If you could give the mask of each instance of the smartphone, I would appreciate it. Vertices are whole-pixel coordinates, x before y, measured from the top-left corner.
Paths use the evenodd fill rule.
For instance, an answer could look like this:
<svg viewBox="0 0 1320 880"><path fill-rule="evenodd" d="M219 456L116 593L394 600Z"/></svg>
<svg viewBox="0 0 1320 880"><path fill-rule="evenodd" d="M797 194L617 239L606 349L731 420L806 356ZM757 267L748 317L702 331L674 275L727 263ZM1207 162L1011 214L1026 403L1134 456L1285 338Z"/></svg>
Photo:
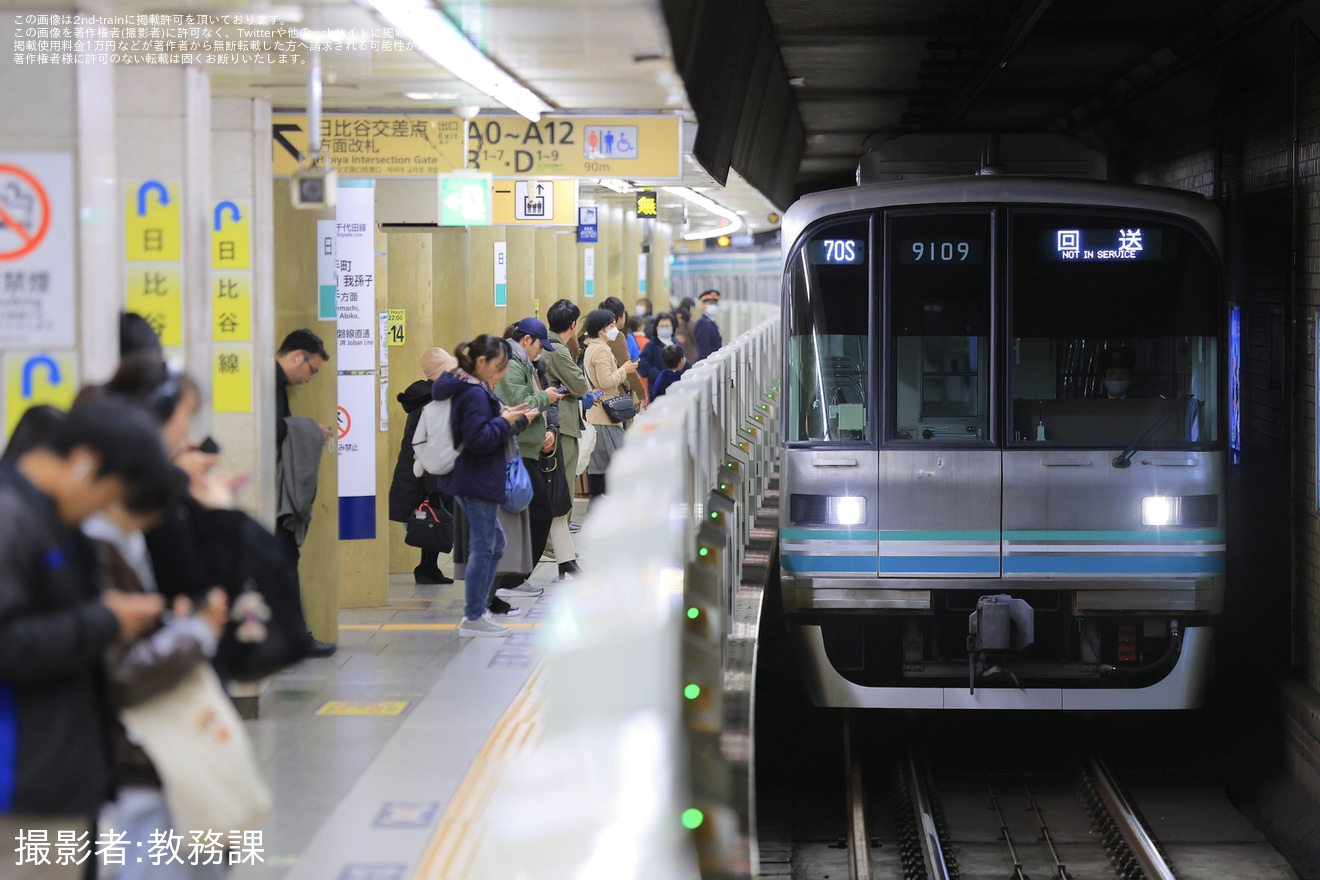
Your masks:
<svg viewBox="0 0 1320 880"><path fill-rule="evenodd" d="M561 395L566 395L568 391L566 386L560 385L555 390Z"/></svg>
<svg viewBox="0 0 1320 880"><path fill-rule="evenodd" d="M220 453L220 447L212 437L208 436L201 443L198 447L199 451L209 454L215 455Z"/></svg>

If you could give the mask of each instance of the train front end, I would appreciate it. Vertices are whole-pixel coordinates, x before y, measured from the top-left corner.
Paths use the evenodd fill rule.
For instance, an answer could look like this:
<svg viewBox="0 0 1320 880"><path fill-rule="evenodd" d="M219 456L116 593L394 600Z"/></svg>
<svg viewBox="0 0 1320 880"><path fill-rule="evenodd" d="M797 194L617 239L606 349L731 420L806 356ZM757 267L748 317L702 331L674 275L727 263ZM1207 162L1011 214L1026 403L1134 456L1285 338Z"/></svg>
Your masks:
<svg viewBox="0 0 1320 880"><path fill-rule="evenodd" d="M810 196L785 216L785 450L781 462L780 594L800 665L817 704L852 707L1107 710L1184 709L1198 705L1210 667L1213 620L1222 607L1225 575L1225 494L1228 382L1217 212L1203 199L1169 191L1081 181L979 179L876 186Z"/></svg>

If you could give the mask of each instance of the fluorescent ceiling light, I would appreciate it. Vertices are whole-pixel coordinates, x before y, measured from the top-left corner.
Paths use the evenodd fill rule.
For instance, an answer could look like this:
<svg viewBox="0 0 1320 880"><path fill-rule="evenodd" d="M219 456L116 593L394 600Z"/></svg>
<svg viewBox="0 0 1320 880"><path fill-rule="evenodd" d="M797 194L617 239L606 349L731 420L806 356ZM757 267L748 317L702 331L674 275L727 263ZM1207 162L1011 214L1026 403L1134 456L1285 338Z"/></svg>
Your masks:
<svg viewBox="0 0 1320 880"><path fill-rule="evenodd" d="M692 240L707 239L734 233L743 227L743 222L737 213L686 187L662 187L662 191L678 196L712 214L725 220L727 224L711 230L686 233L683 240Z"/></svg>
<svg viewBox="0 0 1320 880"><path fill-rule="evenodd" d="M439 101L456 100L460 97L458 93L450 92L408 92L404 95L412 100L425 101Z"/></svg>
<svg viewBox="0 0 1320 880"><path fill-rule="evenodd" d="M620 179L598 179L597 184L614 192L622 194L628 194L633 191L632 187L624 180Z"/></svg>
<svg viewBox="0 0 1320 880"><path fill-rule="evenodd" d="M549 112L552 108L476 48L450 19L426 0L367 0L390 24L397 29L425 55L460 79L533 122L539 121L541 113Z"/></svg>

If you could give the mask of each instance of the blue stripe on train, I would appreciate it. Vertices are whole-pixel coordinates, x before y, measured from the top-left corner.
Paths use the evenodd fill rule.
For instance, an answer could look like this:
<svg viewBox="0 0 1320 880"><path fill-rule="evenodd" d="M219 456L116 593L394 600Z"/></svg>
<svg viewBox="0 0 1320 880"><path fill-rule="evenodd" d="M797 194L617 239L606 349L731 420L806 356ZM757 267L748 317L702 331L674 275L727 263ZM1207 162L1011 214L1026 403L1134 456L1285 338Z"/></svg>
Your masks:
<svg viewBox="0 0 1320 880"><path fill-rule="evenodd" d="M884 556L880 557L880 573L893 573L920 574L927 573L955 573L998 574L1000 570L1000 558L997 554L992 556Z"/></svg>
<svg viewBox="0 0 1320 880"><path fill-rule="evenodd" d="M785 570L791 573L813 572L868 573L874 574L876 570L876 556L819 556L792 554L783 554L780 558L781 564Z"/></svg>
<svg viewBox="0 0 1320 880"><path fill-rule="evenodd" d="M1051 573L1088 574L1136 574L1151 573L1174 574L1200 574L1223 573L1226 569L1226 560L1223 554L1200 556L1164 556L1143 554L1134 556L1104 555L1072 556L1059 554L1039 556L1005 556L1003 560L1004 574Z"/></svg>

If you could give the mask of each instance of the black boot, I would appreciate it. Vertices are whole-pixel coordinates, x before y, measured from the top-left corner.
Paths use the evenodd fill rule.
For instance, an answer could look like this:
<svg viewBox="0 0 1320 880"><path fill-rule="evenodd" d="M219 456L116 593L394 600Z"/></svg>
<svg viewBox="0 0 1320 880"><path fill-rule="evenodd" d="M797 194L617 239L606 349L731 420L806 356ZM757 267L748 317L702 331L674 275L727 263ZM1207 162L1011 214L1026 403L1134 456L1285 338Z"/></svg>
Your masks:
<svg viewBox="0 0 1320 880"><path fill-rule="evenodd" d="M433 570L426 570L419 566L414 569L414 576L415 584L421 585L436 584L443 585L455 583L453 579L446 576L438 567Z"/></svg>
<svg viewBox="0 0 1320 880"><path fill-rule="evenodd" d="M582 576L582 572L576 560L560 563L558 567L559 579L563 580L567 578L577 578Z"/></svg>

